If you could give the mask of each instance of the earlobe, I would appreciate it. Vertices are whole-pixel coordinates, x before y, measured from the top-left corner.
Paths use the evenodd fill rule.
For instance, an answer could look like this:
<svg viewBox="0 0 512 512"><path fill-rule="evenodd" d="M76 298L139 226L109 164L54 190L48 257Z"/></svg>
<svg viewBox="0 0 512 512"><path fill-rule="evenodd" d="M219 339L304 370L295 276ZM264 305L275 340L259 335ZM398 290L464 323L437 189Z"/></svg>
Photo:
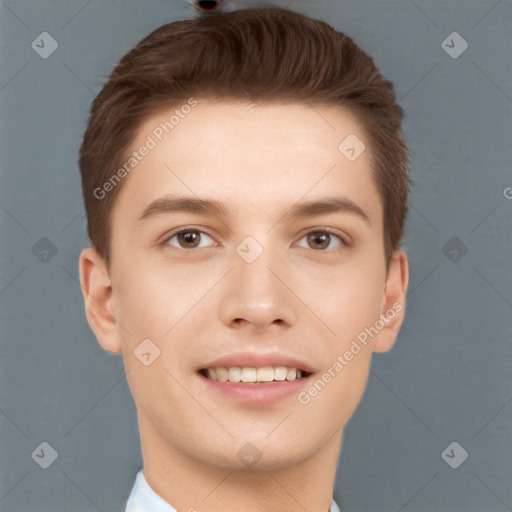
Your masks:
<svg viewBox="0 0 512 512"><path fill-rule="evenodd" d="M115 315L112 309L112 287L110 278L105 261L94 248L90 247L82 251L79 258L79 264L80 282L83 294L86 318L99 343L107 352L118 353L122 351L122 346L118 333Z"/></svg>
<svg viewBox="0 0 512 512"><path fill-rule="evenodd" d="M391 258L386 279L386 284L382 301L382 306L381 319L383 327L379 334L375 339L374 348L374 352L385 352L391 349L395 342L404 319L406 299L409 277L408 263L407 258L403 250L396 250Z"/></svg>

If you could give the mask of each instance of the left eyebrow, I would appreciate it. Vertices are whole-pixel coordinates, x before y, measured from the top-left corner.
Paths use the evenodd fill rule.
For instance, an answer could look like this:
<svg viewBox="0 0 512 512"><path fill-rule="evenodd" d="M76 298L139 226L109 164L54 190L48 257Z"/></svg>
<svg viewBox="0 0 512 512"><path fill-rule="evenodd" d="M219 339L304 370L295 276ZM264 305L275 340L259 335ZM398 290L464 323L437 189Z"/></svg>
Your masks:
<svg viewBox="0 0 512 512"><path fill-rule="evenodd" d="M313 217L318 215L322 215L336 213L341 213L352 214L359 217L367 223L371 224L369 217L363 209L350 199L343 196L337 197L327 197L309 201L301 201L290 207L286 210L282 219L301 217Z"/></svg>

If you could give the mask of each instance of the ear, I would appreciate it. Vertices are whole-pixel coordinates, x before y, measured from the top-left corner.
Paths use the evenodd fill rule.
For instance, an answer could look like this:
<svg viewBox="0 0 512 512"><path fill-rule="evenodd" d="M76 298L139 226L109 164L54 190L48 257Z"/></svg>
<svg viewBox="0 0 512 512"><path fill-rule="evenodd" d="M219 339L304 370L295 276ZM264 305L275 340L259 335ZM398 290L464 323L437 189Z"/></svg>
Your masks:
<svg viewBox="0 0 512 512"><path fill-rule="evenodd" d="M401 250L397 250L393 254L390 260L386 280L385 288L382 300L380 320L384 325L375 339L374 348L374 352L385 352L391 349L395 342L404 318L405 312L405 306L409 277L408 262L405 253Z"/></svg>
<svg viewBox="0 0 512 512"><path fill-rule="evenodd" d="M95 249L89 247L81 252L79 259L79 264L80 282L83 294L87 320L99 343L106 352L117 353L122 352L122 345L118 335L117 325L111 303L112 293L111 281L105 261Z"/></svg>

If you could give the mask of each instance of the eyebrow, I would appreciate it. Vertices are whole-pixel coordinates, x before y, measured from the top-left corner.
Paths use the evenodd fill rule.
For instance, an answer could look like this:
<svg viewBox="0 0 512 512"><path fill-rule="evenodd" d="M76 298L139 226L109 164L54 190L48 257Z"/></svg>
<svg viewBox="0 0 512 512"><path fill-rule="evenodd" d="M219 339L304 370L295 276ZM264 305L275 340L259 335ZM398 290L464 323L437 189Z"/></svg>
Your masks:
<svg viewBox="0 0 512 512"><path fill-rule="evenodd" d="M163 197L155 200L146 207L137 219L138 223L163 214L185 212L195 214L203 214L220 217L228 217L230 214L230 208L222 201L184 196L167 195ZM341 196L335 196L333 197L325 197L314 200L297 202L286 209L281 219L304 218L335 213L342 213L354 215L358 217L370 225L369 217L362 208L349 198Z"/></svg>

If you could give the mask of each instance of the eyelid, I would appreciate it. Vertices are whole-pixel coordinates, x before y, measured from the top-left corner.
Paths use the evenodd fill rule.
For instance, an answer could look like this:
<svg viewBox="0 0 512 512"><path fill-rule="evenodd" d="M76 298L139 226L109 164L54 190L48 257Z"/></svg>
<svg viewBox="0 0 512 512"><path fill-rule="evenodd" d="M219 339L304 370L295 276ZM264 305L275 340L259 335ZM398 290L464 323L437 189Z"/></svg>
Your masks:
<svg viewBox="0 0 512 512"><path fill-rule="evenodd" d="M302 237L308 234L318 232L325 232L336 236L343 240L347 245L351 243L351 237L344 231L340 229L325 225L318 225L312 226L307 228L302 231L299 236Z"/></svg>

